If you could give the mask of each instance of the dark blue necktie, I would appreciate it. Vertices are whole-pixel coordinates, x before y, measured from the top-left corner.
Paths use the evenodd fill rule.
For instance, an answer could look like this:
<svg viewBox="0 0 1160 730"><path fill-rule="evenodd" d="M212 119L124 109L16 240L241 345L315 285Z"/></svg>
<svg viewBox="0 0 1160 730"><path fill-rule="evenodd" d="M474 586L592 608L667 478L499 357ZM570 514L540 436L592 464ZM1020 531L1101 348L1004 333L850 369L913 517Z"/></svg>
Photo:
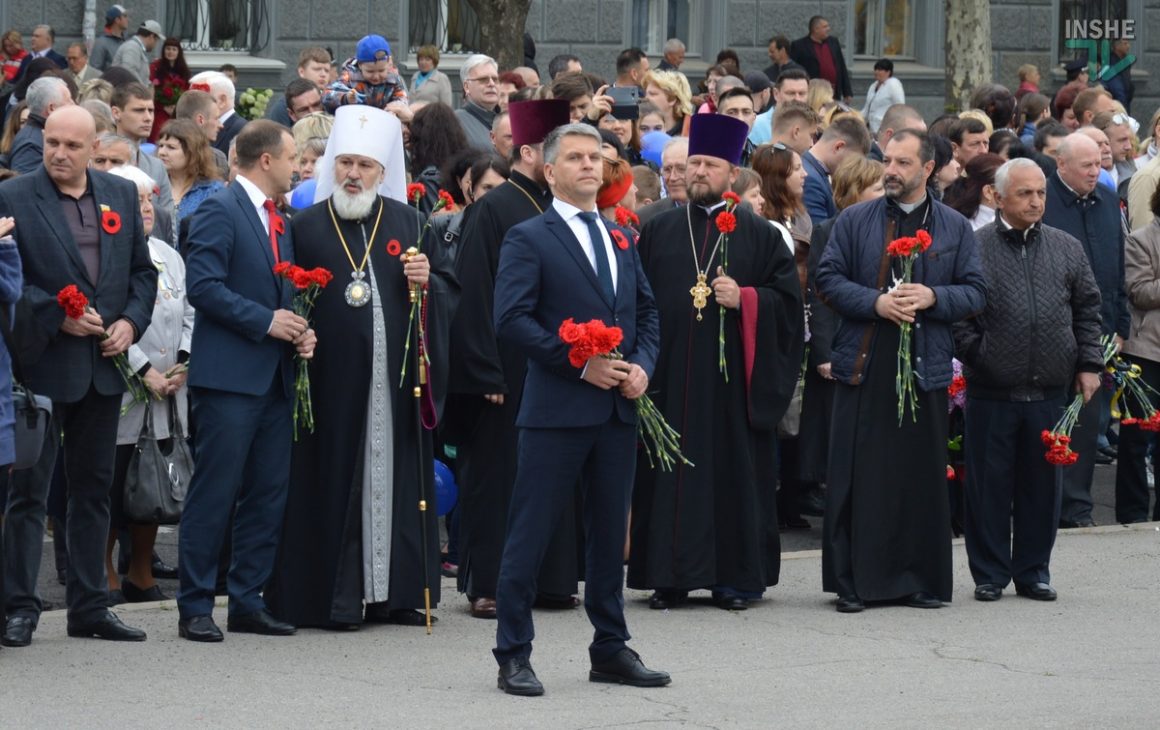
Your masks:
<svg viewBox="0 0 1160 730"><path fill-rule="evenodd" d="M596 273L598 280L609 302L615 302L615 295L609 262L597 218L597 212L580 212L579 217L586 223L595 255Z"/></svg>

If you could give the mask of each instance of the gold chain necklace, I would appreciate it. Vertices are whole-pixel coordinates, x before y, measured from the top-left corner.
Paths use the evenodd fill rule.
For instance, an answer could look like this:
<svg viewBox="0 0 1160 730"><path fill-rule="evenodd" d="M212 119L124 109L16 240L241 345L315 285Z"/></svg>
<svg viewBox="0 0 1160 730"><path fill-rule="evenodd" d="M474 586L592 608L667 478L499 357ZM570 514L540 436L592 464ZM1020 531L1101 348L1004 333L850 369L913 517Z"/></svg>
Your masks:
<svg viewBox="0 0 1160 730"><path fill-rule="evenodd" d="M543 209L535 199L524 188L514 181L510 180L508 181L521 192L533 205L540 214L544 213Z"/></svg>
<svg viewBox="0 0 1160 730"><path fill-rule="evenodd" d="M701 268L696 248L691 219L691 211L693 204L689 202L686 207L689 237L696 274L696 284L688 291L693 299L693 305L697 312L696 317L697 321L703 321L702 311L707 305L707 298L713 292L707 283L707 274L724 236L719 234L717 241L710 254L703 269Z"/></svg>
<svg viewBox="0 0 1160 730"><path fill-rule="evenodd" d="M371 289L364 281L365 271L372 245L378 230L384 206L380 201L379 209L370 238L366 239L365 229L360 222L364 237L365 249L361 263L357 265L346 241L336 217L331 200L328 198L327 203L330 216L336 232L352 268L352 280L347 286L344 293L345 299L349 306L358 308L366 305L371 300Z"/></svg>

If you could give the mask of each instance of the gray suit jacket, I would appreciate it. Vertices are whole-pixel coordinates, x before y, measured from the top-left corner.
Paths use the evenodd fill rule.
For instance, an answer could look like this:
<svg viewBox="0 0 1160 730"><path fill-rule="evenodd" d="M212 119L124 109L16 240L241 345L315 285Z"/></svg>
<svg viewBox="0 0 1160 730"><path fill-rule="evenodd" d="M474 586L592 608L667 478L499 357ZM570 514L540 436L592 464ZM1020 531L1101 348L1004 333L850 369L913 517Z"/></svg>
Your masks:
<svg viewBox="0 0 1160 730"><path fill-rule="evenodd" d="M97 280L92 282L68 226L63 223L58 192L44 167L0 184L0 216L16 217L15 237L19 248L25 286L16 310L13 332L13 355L21 357L30 389L57 402L71 403L81 400L92 386L104 396L124 393L125 385L111 358L101 357L97 338L66 335L59 330L66 314L57 301L57 293L69 284L77 285L107 325L123 317L133 324L138 338L149 327L157 288L157 271L149 256L135 185L100 171L88 171L94 202L117 216L119 224L113 232L103 227L100 236L100 272Z"/></svg>
<svg viewBox="0 0 1160 730"><path fill-rule="evenodd" d="M120 66L132 72L146 87L151 87L149 71L150 59L139 36L134 36L123 43L117 50L113 58L112 65Z"/></svg>

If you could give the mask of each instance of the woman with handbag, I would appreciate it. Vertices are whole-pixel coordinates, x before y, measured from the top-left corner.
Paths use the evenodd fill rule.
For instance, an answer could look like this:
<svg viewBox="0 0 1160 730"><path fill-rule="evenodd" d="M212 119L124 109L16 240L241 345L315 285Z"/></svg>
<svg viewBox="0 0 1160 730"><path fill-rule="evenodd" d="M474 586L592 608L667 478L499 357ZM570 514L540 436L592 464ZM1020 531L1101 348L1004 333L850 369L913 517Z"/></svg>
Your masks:
<svg viewBox="0 0 1160 730"><path fill-rule="evenodd" d="M124 395L118 433L114 478L110 496L110 534L106 557L111 603L166 600L152 575L152 555L159 522L176 523L188 478L190 465L185 437L188 423L188 406L185 366L189 358L194 312L186 297L184 263L177 251L163 241L149 235L148 243L151 258L158 271L158 290L150 326L127 352L129 362L152 395L148 402L135 402L129 393ZM137 185L144 231L150 235L153 225L152 192L156 183L137 167L123 166L109 171ZM117 532L126 526L131 537L131 557L127 574L122 581L111 560ZM176 495L165 474L177 476L181 492Z"/></svg>

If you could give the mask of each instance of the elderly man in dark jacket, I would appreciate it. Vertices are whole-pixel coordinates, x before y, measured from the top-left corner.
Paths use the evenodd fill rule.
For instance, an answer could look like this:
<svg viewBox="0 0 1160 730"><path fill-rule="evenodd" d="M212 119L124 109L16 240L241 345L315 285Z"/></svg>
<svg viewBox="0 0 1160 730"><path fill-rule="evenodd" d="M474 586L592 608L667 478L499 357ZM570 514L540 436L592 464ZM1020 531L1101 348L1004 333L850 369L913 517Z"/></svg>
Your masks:
<svg viewBox="0 0 1160 730"><path fill-rule="evenodd" d="M901 129L884 150L886 198L854 205L839 214L815 276L819 294L840 318L832 344L832 375L836 378L823 547L823 590L838 593L838 612L862 611L866 601L900 601L915 608L937 608L951 598L952 577L949 505L945 489L945 455L947 431L947 388L952 376L953 337L950 325L984 309L986 292L975 239L965 218L927 195L927 182L934 168L934 146L926 133ZM917 375L918 406L901 417L895 384L902 322L913 323L912 364ZM915 261L912 283L899 283L901 262L887 253L887 244L896 238L914 236L921 230L929 233L933 245Z"/></svg>
<svg viewBox="0 0 1160 730"><path fill-rule="evenodd" d="M967 379L965 529L966 546L977 601L996 601L1013 579L1017 594L1045 602L1056 599L1048 567L1056 532L1064 469L1046 462L1040 434L1051 429L1076 390L1089 401L1099 388L1102 368L1100 294L1080 242L1066 232L1040 223L1044 211L1047 182L1036 162L1018 158L1003 165L994 176L999 212L994 222L976 231L988 287L987 307L981 315L955 325L956 347ZM1014 519L1014 545L1010 533Z"/></svg>
<svg viewBox="0 0 1160 730"><path fill-rule="evenodd" d="M1119 344L1129 336L1130 322L1124 283L1124 237L1118 197L1115 192L1097 184L1100 167L1100 152L1096 142L1079 133L1067 136L1058 148L1056 174L1048 178L1046 205L1043 222L1070 234L1081 242L1101 295L1102 334L1114 336ZM1110 390L1101 390L1082 412L1073 437L1073 448L1079 455L1079 462L1065 471L1060 520L1060 527L1083 527L1093 525L1091 487L1099 445L1107 449L1106 440L1101 438L1107 430L1110 418Z"/></svg>

